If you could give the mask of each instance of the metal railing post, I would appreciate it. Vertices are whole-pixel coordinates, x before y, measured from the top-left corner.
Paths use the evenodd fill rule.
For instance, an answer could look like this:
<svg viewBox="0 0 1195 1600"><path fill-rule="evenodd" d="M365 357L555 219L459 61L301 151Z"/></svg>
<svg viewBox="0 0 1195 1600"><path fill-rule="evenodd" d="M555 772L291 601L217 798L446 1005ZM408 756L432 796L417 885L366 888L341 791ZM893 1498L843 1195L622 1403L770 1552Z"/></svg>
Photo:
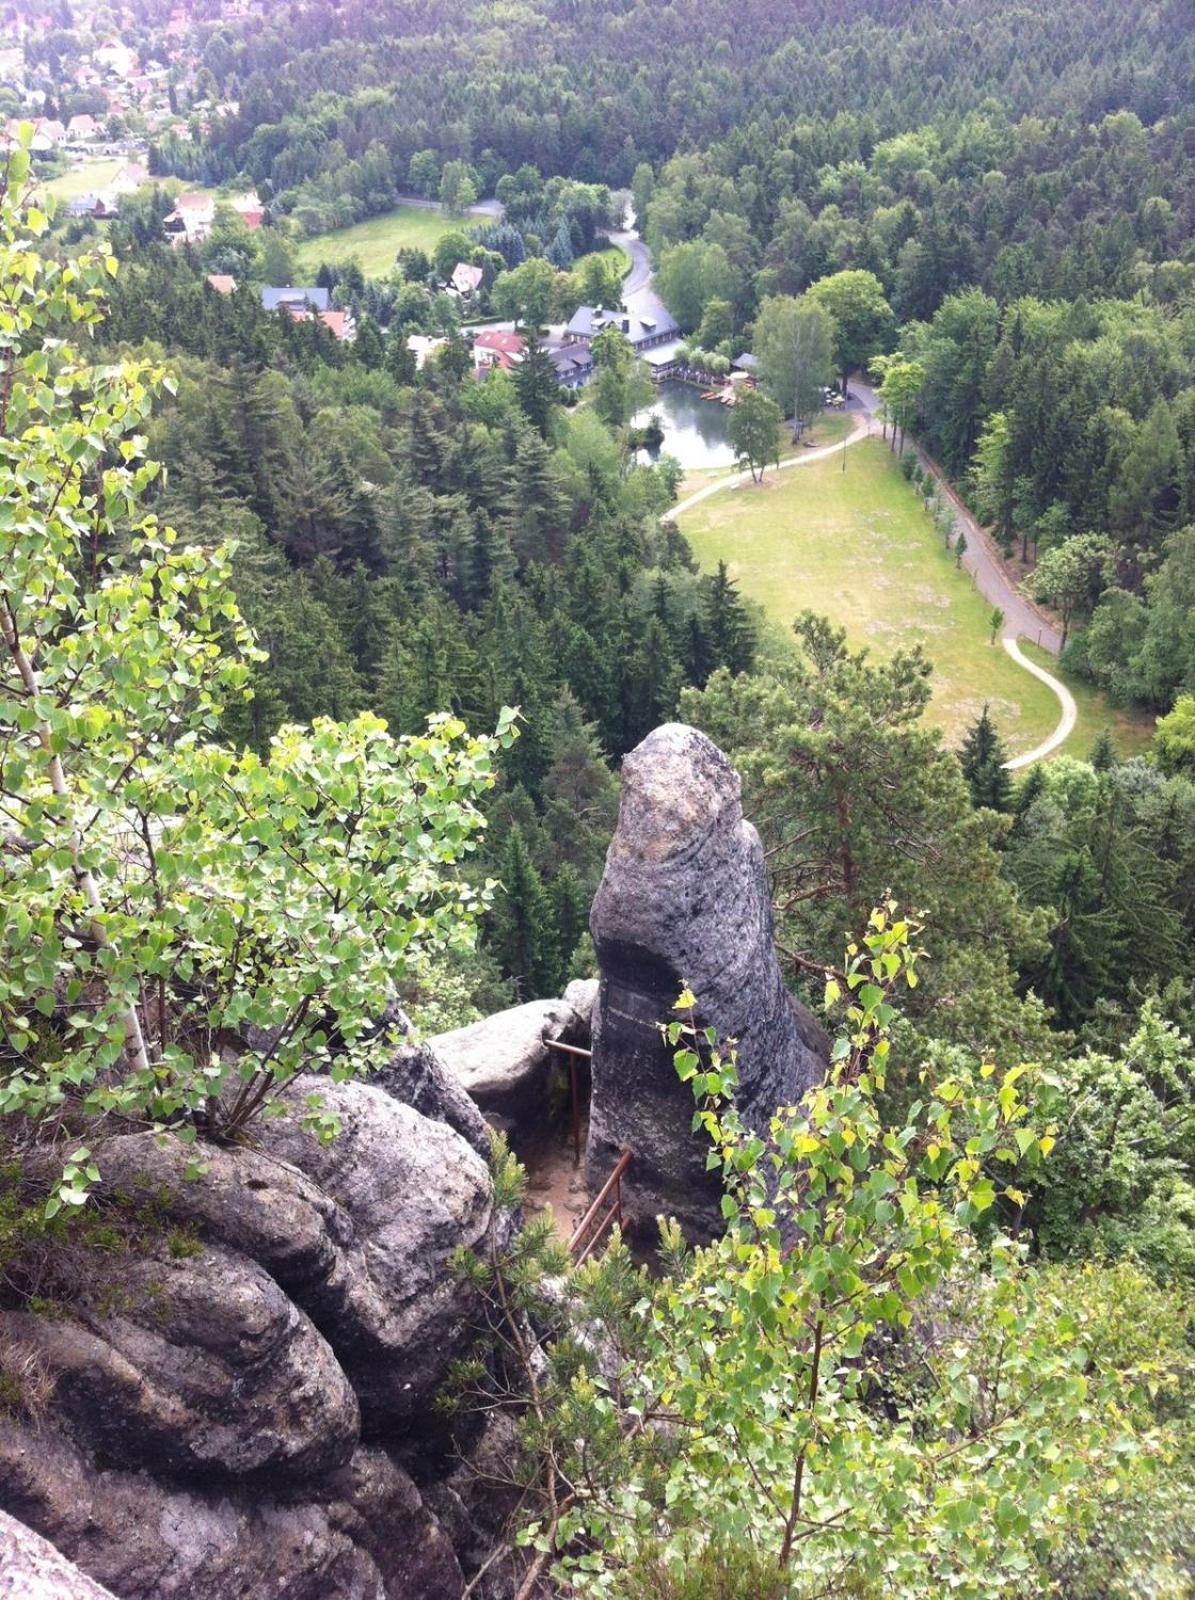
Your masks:
<svg viewBox="0 0 1195 1600"><path fill-rule="evenodd" d="M632 1151L625 1150L601 1190L576 1228L569 1242L569 1251L577 1266L583 1263L613 1223L617 1221L620 1228L624 1225L621 1203L621 1178L632 1161ZM591 1227L594 1231L581 1248Z"/></svg>

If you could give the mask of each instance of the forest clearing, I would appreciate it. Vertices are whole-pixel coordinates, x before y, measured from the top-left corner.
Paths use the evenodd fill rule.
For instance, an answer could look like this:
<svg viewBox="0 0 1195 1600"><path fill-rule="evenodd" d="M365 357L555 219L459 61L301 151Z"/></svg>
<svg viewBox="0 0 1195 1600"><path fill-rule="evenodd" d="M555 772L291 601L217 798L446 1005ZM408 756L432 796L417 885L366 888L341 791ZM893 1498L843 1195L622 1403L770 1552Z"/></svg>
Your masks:
<svg viewBox="0 0 1195 1600"><path fill-rule="evenodd" d="M988 703L1011 756L1027 751L1046 738L1058 720L1058 703L1047 687L1025 674L991 638L991 608L938 536L921 496L902 476L895 458L879 438L862 442L839 458L810 462L806 470L768 475L762 484L730 488L682 514L678 522L704 571L724 560L740 591L785 630L804 608L824 614L846 629L850 642L890 650L902 643L923 645L933 663L933 696L927 719L943 728L949 743L958 743ZM1105 696L1059 671L1057 660L1043 650L1033 657L1068 684L1080 705L1080 722L1063 749L1082 758L1106 727L1120 755L1128 756L1149 740L1149 721L1111 707ZM843 422L834 417L817 425L818 440Z"/></svg>

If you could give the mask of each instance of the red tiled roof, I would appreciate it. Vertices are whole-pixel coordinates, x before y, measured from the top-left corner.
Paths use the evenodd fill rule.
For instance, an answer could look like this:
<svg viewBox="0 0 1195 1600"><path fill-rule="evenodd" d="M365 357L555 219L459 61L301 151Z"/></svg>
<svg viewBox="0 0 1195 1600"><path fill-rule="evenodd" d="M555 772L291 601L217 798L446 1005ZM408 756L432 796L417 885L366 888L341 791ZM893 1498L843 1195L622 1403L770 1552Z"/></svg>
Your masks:
<svg viewBox="0 0 1195 1600"><path fill-rule="evenodd" d="M484 330L475 337L474 347L510 355L521 355L525 350L526 342L523 337L512 332L497 330Z"/></svg>

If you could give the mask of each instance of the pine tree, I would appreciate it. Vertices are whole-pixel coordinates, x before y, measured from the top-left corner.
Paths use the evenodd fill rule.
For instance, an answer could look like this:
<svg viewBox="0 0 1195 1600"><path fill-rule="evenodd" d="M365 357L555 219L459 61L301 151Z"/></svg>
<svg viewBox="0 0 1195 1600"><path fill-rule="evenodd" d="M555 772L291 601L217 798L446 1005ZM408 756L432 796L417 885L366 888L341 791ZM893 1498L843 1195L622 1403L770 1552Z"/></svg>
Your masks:
<svg viewBox="0 0 1195 1600"><path fill-rule="evenodd" d="M385 341L381 331L372 317L363 316L358 323L356 338L352 346L353 358L357 364L369 370L377 370L383 366L386 355Z"/></svg>
<svg viewBox="0 0 1195 1600"><path fill-rule="evenodd" d="M516 825L510 829L501 866L501 889L496 898L491 920L491 948L512 983L519 1000L549 996L559 987L560 965L557 929L550 898L526 847L521 829Z"/></svg>
<svg viewBox="0 0 1195 1600"><path fill-rule="evenodd" d="M629 751L657 726L673 717L681 683L681 674L674 656L669 634L653 616L644 631L638 645L626 660L622 676L623 727L620 754Z"/></svg>
<svg viewBox="0 0 1195 1600"><path fill-rule="evenodd" d="M551 423L559 404L559 387L555 369L547 352L535 339L529 339L523 360L516 368L514 382L517 401L525 417L546 441L550 436Z"/></svg>
<svg viewBox="0 0 1195 1600"><path fill-rule="evenodd" d="M588 931L588 920L591 896L576 869L567 863L559 869L550 886L550 897L556 930L559 961L555 981L552 987L554 992L562 988L578 945Z"/></svg>
<svg viewBox="0 0 1195 1600"><path fill-rule="evenodd" d="M392 329L386 342L385 353L385 369L400 387L411 387L417 382L417 366L415 354L408 348L406 328L397 327Z"/></svg>
<svg viewBox="0 0 1195 1600"><path fill-rule="evenodd" d="M255 624L261 645L270 653L266 679L288 721L308 723L320 715L342 720L356 714L367 702L366 688L356 671L336 619L316 595L307 573L290 574L278 594Z"/></svg>
<svg viewBox="0 0 1195 1600"><path fill-rule="evenodd" d="M724 666L733 674L751 672L756 654L754 630L744 604L728 574L726 563L720 560L716 573L709 581L705 618L705 625L711 653L716 664Z"/></svg>
<svg viewBox="0 0 1195 1600"><path fill-rule="evenodd" d="M536 433L528 431L518 446L515 463L518 510L516 514L515 547L520 563L524 567L535 561L559 559L563 552L567 527L567 512L551 450Z"/></svg>
<svg viewBox="0 0 1195 1600"><path fill-rule="evenodd" d="M573 693L564 688L552 708L550 722L551 762L542 780L543 824L552 844L548 867L556 871L566 862L575 868L592 891L618 817L619 785L607 762L594 724L587 721Z"/></svg>
<svg viewBox="0 0 1195 1600"><path fill-rule="evenodd" d="M473 537L470 549L465 588L468 606L474 609L483 605L498 588L514 579L517 565L506 533L485 510L477 510L473 517Z"/></svg>
<svg viewBox="0 0 1195 1600"><path fill-rule="evenodd" d="M610 653L602 649L588 629L578 625L567 626L560 660L566 682L583 709L585 716L595 724L602 742L609 751L617 748L621 733L621 708L618 686Z"/></svg>
<svg viewBox="0 0 1195 1600"><path fill-rule="evenodd" d="M699 613L695 610L690 616L686 625L680 647L680 657L687 682L699 688L704 687L715 665L707 631Z"/></svg>
<svg viewBox="0 0 1195 1600"><path fill-rule="evenodd" d="M1006 753L990 714L989 706L985 703L981 716L968 732L959 754L960 763L970 791L973 805L1003 812L1012 810L1012 783L1005 765Z"/></svg>
<svg viewBox="0 0 1195 1600"><path fill-rule="evenodd" d="M1117 758L1110 730L1106 728L1101 731L1090 753L1089 760L1092 767L1098 772L1108 772L1117 765Z"/></svg>
<svg viewBox="0 0 1195 1600"><path fill-rule="evenodd" d="M1045 778L1041 763L1032 766L1016 790L1014 806L1018 828L1045 789Z"/></svg>

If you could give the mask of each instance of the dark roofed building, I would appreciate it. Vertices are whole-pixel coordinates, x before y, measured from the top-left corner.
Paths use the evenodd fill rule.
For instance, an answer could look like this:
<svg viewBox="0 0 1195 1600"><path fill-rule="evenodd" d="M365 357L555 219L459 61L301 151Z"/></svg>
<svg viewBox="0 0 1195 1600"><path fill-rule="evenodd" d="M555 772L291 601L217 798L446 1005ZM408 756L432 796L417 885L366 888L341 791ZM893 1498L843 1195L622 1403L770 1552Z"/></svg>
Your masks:
<svg viewBox="0 0 1195 1600"><path fill-rule="evenodd" d="M261 292L262 308L268 312L283 308L291 311L303 309L317 313L331 311L330 290L322 287L303 287L285 286L281 287L262 287Z"/></svg>
<svg viewBox="0 0 1195 1600"><path fill-rule="evenodd" d="M564 344L583 343L587 345L601 332L611 327L616 328L626 336L633 349L638 352L677 338L680 333L679 326L667 311L662 309L656 314L638 314L623 309L581 306L576 311L564 331Z"/></svg>
<svg viewBox="0 0 1195 1600"><path fill-rule="evenodd" d="M548 354L556 370L558 382L562 387L577 388L583 386L593 371L593 359L587 343L575 342L548 350Z"/></svg>

